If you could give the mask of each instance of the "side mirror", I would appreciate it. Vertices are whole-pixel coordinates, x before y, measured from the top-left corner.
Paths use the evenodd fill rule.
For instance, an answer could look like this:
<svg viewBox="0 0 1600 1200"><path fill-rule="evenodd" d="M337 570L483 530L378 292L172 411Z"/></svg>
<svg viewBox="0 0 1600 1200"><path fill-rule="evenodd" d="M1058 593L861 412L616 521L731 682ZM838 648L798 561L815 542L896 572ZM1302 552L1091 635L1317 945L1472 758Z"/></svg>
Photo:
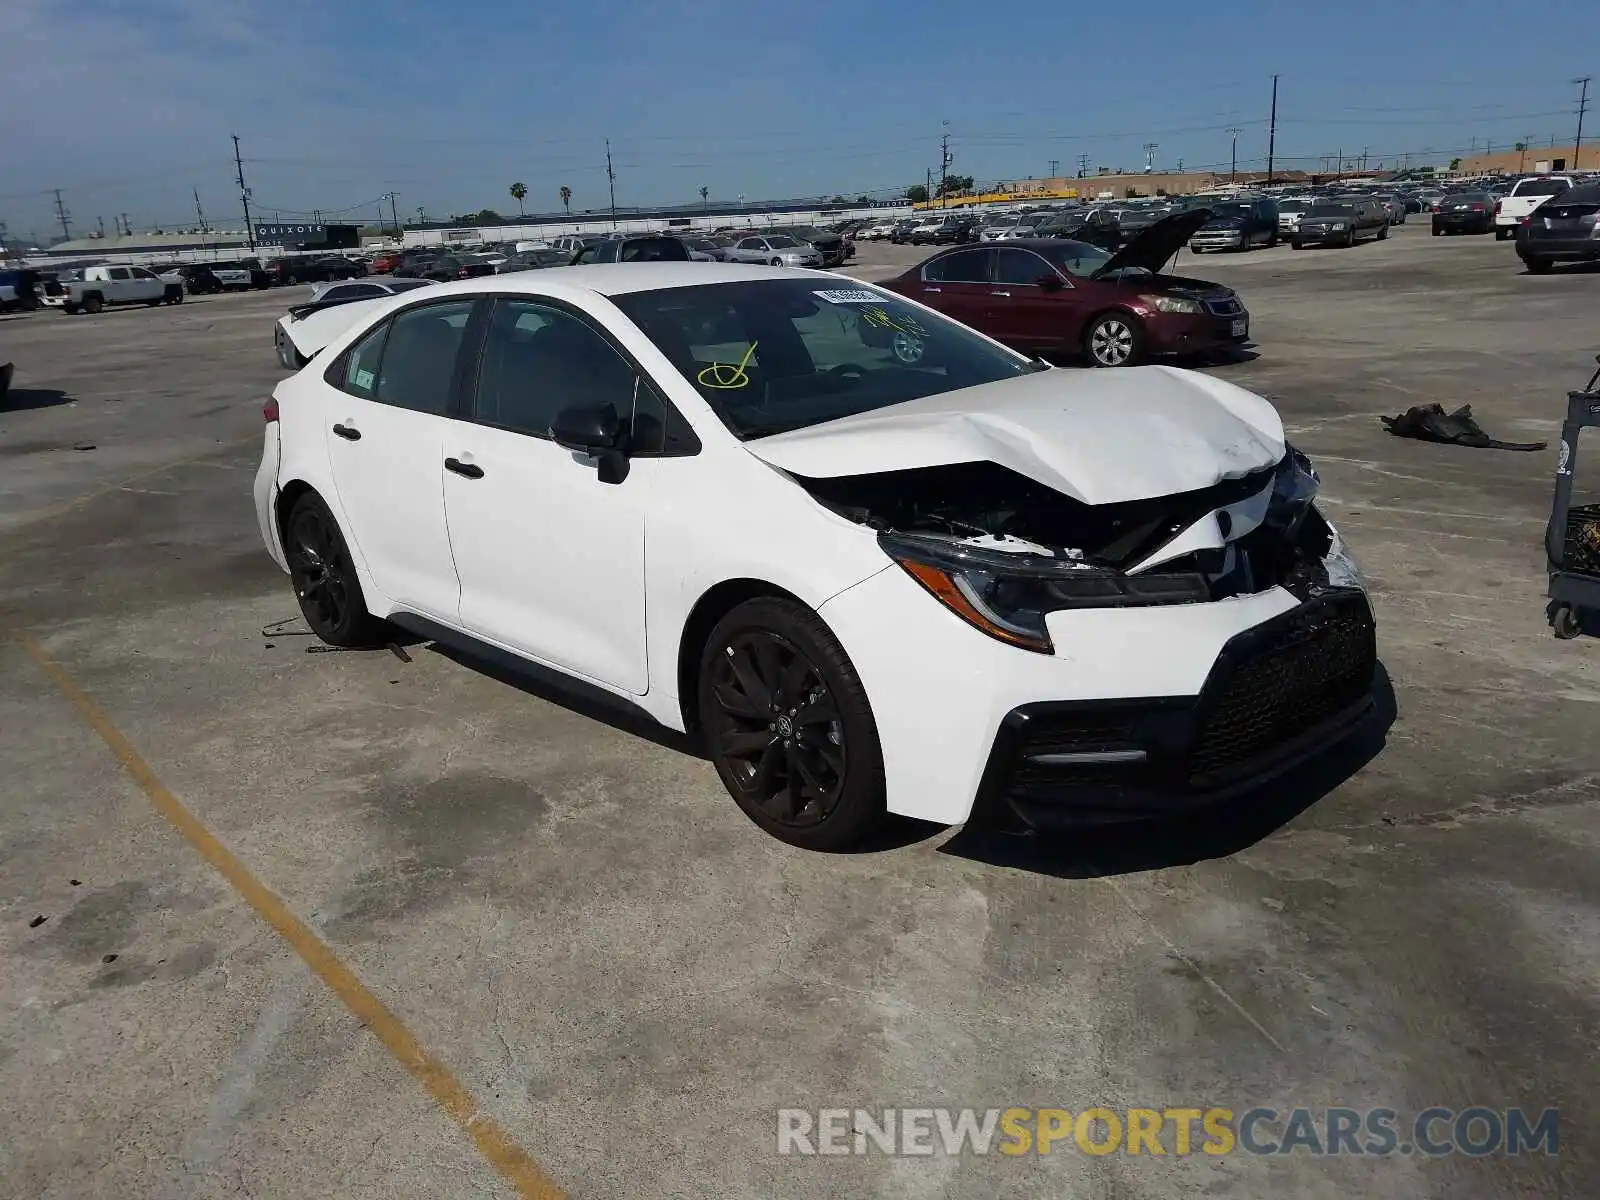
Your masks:
<svg viewBox="0 0 1600 1200"><path fill-rule="evenodd" d="M619 445L622 439L620 418L611 404L589 407L577 407L561 410L549 427L549 435L559 446L597 459L600 482L620 484L628 474L628 458Z"/></svg>
<svg viewBox="0 0 1600 1200"><path fill-rule="evenodd" d="M1054 273L1040 276L1036 281L1041 290L1048 292L1062 290L1064 286L1063 281Z"/></svg>

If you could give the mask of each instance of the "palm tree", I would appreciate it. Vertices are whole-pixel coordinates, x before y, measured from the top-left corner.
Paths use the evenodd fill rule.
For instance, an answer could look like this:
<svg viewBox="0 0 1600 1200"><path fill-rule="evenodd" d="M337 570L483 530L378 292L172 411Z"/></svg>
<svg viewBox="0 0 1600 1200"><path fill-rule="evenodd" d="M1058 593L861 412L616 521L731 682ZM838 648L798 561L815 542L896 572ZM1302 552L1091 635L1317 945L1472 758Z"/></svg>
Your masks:
<svg viewBox="0 0 1600 1200"><path fill-rule="evenodd" d="M703 211L708 210L708 202L709 190L707 186L700 186L699 193L702 200Z"/></svg>
<svg viewBox="0 0 1600 1200"><path fill-rule="evenodd" d="M570 202L572 195L571 188L564 185L559 190L560 197L568 216L570 217Z"/></svg>
<svg viewBox="0 0 1600 1200"><path fill-rule="evenodd" d="M523 207L523 202L528 192L526 185L520 181L512 184L509 190L511 196L516 199L519 205L519 214L525 215L525 211Z"/></svg>

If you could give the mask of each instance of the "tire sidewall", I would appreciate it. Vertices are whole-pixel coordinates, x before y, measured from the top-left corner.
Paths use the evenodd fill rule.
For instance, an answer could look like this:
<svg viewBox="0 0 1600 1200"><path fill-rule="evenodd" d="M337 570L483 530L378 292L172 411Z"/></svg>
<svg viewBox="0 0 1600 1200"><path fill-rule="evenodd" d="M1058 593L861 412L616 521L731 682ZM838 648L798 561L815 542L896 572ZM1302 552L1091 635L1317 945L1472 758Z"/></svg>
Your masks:
<svg viewBox="0 0 1600 1200"><path fill-rule="evenodd" d="M754 823L779 840L811 850L839 850L856 843L885 817L886 789L880 739L865 690L843 646L814 611L794 600L764 596L736 606L716 624L702 649L696 693L696 710L702 743L728 793ZM712 724L719 710L713 694L714 666L730 641L742 632L767 631L785 638L816 667L839 709L845 740L846 768L844 788L833 811L819 824L795 828L775 821L743 793L712 747Z"/></svg>
<svg viewBox="0 0 1600 1200"><path fill-rule="evenodd" d="M330 645L345 647L369 647L381 641L382 624L368 613L363 592L347 540L337 520L323 499L316 492L308 491L296 500L285 519L283 533L286 557L293 558L291 538L298 519L307 509L316 511L331 532L336 544L335 553L330 556L344 583L350 601L344 620L333 627L319 620L301 597L299 583L291 571L291 582L305 622L320 639Z"/></svg>
<svg viewBox="0 0 1600 1200"><path fill-rule="evenodd" d="M1144 344L1144 333L1137 318L1121 312L1102 313L1093 319L1086 328L1083 337L1083 349L1084 357L1092 367L1099 369L1115 369L1135 365L1142 359ZM1112 364L1100 362L1095 356L1092 349L1095 331L1112 320L1122 324L1131 332L1132 342L1128 356L1120 363Z"/></svg>

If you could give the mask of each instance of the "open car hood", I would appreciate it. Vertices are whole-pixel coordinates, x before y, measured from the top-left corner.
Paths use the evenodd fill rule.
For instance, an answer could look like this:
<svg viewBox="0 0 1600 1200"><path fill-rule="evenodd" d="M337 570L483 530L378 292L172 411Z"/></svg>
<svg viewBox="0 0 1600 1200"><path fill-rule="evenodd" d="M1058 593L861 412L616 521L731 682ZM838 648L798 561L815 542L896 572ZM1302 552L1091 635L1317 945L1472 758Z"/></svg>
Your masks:
<svg viewBox="0 0 1600 1200"><path fill-rule="evenodd" d="M1103 278L1129 268L1141 268L1158 275L1166 264L1211 217L1211 209L1197 208L1168 216L1157 221L1138 234L1095 272L1093 278Z"/></svg>
<svg viewBox="0 0 1600 1200"><path fill-rule="evenodd" d="M822 479L963 463L993 462L1088 505L1107 504L1194 491L1277 464L1286 451L1281 420L1268 401L1223 380L1163 365L1110 371L1052 370L949 392L744 443L747 450L764 461L800 476Z"/></svg>

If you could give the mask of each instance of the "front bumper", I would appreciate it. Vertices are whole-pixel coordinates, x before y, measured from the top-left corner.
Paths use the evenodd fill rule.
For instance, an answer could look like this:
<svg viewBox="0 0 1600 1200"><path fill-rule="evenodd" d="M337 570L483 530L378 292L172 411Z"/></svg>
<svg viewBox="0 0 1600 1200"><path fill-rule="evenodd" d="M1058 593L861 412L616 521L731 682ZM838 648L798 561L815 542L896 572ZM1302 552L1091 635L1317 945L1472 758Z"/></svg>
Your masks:
<svg viewBox="0 0 1600 1200"><path fill-rule="evenodd" d="M1328 227L1314 226L1309 227L1302 225L1296 232L1295 237L1303 244L1314 244L1346 241L1351 235L1351 226L1336 230Z"/></svg>
<svg viewBox="0 0 1600 1200"><path fill-rule="evenodd" d="M1076 808L1094 803L1131 818L1150 809L1150 796L1176 795L1165 808L1217 794L1222 785L1209 778L1214 768L1238 786L1269 771L1305 730L1275 723L1258 732L1236 715L1225 728L1213 714L1245 711L1253 696L1228 683L1263 656L1272 670L1271 720L1312 712L1293 672L1272 667L1282 661L1259 644L1289 624L1278 620L1308 607L1283 588L1207 603L1146 608L1094 609L1052 614L1046 619L1056 653L1047 656L1007 646L971 628L930 597L903 569L891 566L820 606L820 614L841 641L867 692L880 737L889 811L949 825L966 822L982 794L988 818L1028 781L1017 779L1013 735L1003 734L1015 711L1076 705L1082 712L1154 713L1125 736L1139 739L1121 749L1157 749L1158 778L1147 788L1140 779L1122 782L1122 798L1080 795ZM1352 587L1349 600L1372 626L1364 594ZM1369 645L1348 672L1371 674ZM1208 730L1202 761L1198 729ZM1265 630L1252 640L1238 640L1258 628Z"/></svg>
<svg viewBox="0 0 1600 1200"><path fill-rule="evenodd" d="M1145 315L1144 324L1147 351L1158 355L1178 355L1202 352L1210 349L1241 344L1249 339L1250 314L1241 307L1237 313L1221 317L1210 313L1192 314L1150 312Z"/></svg>
<svg viewBox="0 0 1600 1200"><path fill-rule="evenodd" d="M1191 250L1220 250L1240 247L1244 242L1244 233L1238 229L1212 231L1200 230L1191 237L1189 244Z"/></svg>
<svg viewBox="0 0 1600 1200"><path fill-rule="evenodd" d="M1371 713L1376 660L1374 622L1364 594L1338 588L1229 639L1198 695L1081 702L1045 702L1015 708L1003 719L979 786L971 822L985 825L1036 828L1104 823L1165 816L1217 803L1251 790L1323 750L1353 730Z"/></svg>

